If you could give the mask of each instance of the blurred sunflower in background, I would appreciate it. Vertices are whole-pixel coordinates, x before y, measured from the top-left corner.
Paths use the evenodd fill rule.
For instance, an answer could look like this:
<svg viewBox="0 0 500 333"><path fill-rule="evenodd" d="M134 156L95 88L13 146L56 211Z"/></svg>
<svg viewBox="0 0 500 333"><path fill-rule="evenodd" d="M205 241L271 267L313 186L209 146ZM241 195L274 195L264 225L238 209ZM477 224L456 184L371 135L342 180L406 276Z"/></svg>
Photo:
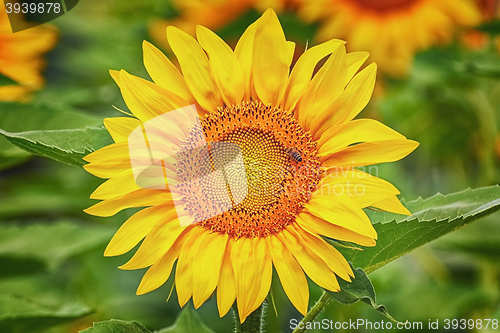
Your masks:
<svg viewBox="0 0 500 333"><path fill-rule="evenodd" d="M45 66L45 62L41 56L50 50L55 46L58 34L55 28L47 25L43 27L36 27L23 31L12 33L8 17L5 8L4 2L0 0L0 74L16 82L11 85L5 85L0 87L0 101L15 101L24 99L33 91L42 87L44 82L44 79L41 73Z"/></svg>
<svg viewBox="0 0 500 333"><path fill-rule="evenodd" d="M97 177L108 179L90 197L102 201L86 210L90 215L109 216L129 207L146 207L127 220L113 237L105 252L106 257L127 253L143 240L136 253L121 269L139 269L149 267L136 293L143 294L156 289L166 282L176 261L175 284L179 302L183 307L191 297L197 309L216 291L219 314L224 317L236 299L241 323L262 304L270 290L273 264L288 298L303 315L308 310L309 291L305 273L319 286L332 291L340 291L337 276L349 282L354 275L345 258L319 235L367 246L374 246L377 235L363 208L372 206L395 213L409 214L396 197L400 193L392 184L353 168L374 164L399 160L414 150L419 145L375 120L367 119L353 120L369 101L375 84L376 64L371 64L359 71L369 54L365 52L347 53L344 41L332 40L311 48L302 55L290 72L295 45L287 40L274 10L270 9L244 32L234 50L208 28L197 26L196 39L175 27L167 27L167 39L180 65L181 72L154 46L144 41L144 64L154 83L129 74L125 70L111 72L133 117L107 118L104 123L116 143L87 155L85 169ZM248 186L248 194L243 201L220 215L182 227L171 195L184 195L184 210L195 215L197 207L205 207L182 186L171 186L164 190L142 188L137 185L132 169L128 138L132 131L154 118L188 105L195 105L200 115L203 133L208 143L231 142L241 149ZM187 114L185 119L156 130L158 143L173 142L167 150L193 146L196 141ZM178 180L182 184L184 175L193 170L179 166ZM363 195L348 195L360 183L364 189ZM313 77L313 72L318 63L326 56L330 57ZM294 147L301 156L293 158L286 151ZM266 190L269 185L285 189L277 192ZM345 190L331 194L331 188L338 185ZM207 188L214 195L214 203L218 200L216 189Z"/></svg>
<svg viewBox="0 0 500 333"><path fill-rule="evenodd" d="M149 29L150 35L154 38L156 42L166 47L168 47L164 37L166 27L172 25L188 33L194 37L196 33L196 25L201 25L215 31L238 19L242 15L246 12L252 9L262 13L268 8L273 8L276 12L281 12L287 4L297 1L295 0L199 0L190 0L186 1L180 0L174 0L170 2L173 8L179 15L171 20L159 19L153 21L150 25Z"/></svg>
<svg viewBox="0 0 500 333"><path fill-rule="evenodd" d="M321 25L317 34L317 41L324 41L333 38L345 39L348 43L349 50L354 51L364 50L371 52L371 60L375 61L383 72L393 76L402 76L408 73L415 53L437 44L450 41L456 29L461 26L472 26L481 22L480 10L475 0L364 0L299 0L299 13L307 22L320 21Z"/></svg>

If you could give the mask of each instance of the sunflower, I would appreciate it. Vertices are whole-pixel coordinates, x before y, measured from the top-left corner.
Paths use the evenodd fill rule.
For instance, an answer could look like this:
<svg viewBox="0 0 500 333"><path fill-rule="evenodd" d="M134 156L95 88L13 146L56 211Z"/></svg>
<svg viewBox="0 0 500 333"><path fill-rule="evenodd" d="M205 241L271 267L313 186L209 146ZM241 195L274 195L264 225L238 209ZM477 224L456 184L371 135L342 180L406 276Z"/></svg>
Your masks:
<svg viewBox="0 0 500 333"><path fill-rule="evenodd" d="M55 45L57 38L57 32L52 27L37 27L16 33L12 33L8 18L3 1L0 1L0 74L1 74L17 82L17 85L0 86L0 101L11 101L23 99L28 93L41 87L44 81L40 72L44 67L45 63L41 57L42 54L50 50Z"/></svg>
<svg viewBox="0 0 500 333"><path fill-rule="evenodd" d="M187 0L173 0L172 5L179 14L179 17L169 20L158 19L153 21L150 26L149 31L152 37L159 43L167 47L164 36L166 27L172 25L177 27L193 36L196 36L196 25L202 25L212 30L217 30L230 23L236 18L240 16L249 10L254 9L262 13L269 7L274 9L279 12L284 9L285 5L296 0Z"/></svg>
<svg viewBox="0 0 500 333"><path fill-rule="evenodd" d="M85 211L90 214L105 217L129 207L145 207L127 220L111 240L104 256L118 256L129 251L142 241L134 256L120 268L127 270L149 268L138 287L137 294L150 292L167 282L176 260L175 285L180 306L184 306L191 297L197 309L216 291L220 316L224 316L236 300L241 322L262 304L270 289L273 265L289 299L302 314L307 313L309 294L306 275L319 286L332 291L339 291L338 277L350 282L353 274L347 260L321 236L365 246L375 246L377 234L362 208L373 207L400 214L409 214L396 197L400 193L393 185L362 170L363 166L400 160L419 145L375 120L367 119L352 120L369 102L375 82L376 64L371 64L358 71L369 55L365 52L346 53L345 42L335 39L313 47L303 54L290 72L294 43L287 41L275 12L270 8L244 32L234 50L208 28L197 26L197 39L172 26L167 29L168 41L180 64L181 72L156 48L148 42L143 43L145 67L155 83L128 74L125 70L111 72L133 117L106 118L104 123L115 143L87 155L85 169L97 177L108 178L90 197L103 200ZM139 185L134 173L136 156L131 138L137 133L145 133L148 126L148 148L166 152L186 152L186 158L177 158L177 173L168 179L168 188L157 188ZM214 146L237 147L237 156L241 156L243 168L229 168L222 186L215 181L197 182L208 171L216 171ZM231 205L215 215L210 212L211 207L225 201L225 188L231 189ZM187 214L203 216L187 226L179 221ZM181 113L175 120L151 122L172 114L171 109ZM205 156L195 149L202 141L211 147ZM313 73L318 62L329 55L328 60L313 77ZM171 169L173 164L161 160L163 169ZM233 186L241 183L242 172L246 186Z"/></svg>
<svg viewBox="0 0 500 333"><path fill-rule="evenodd" d="M457 26L471 26L480 22L481 15L475 0L335 0L299 0L301 16L308 21L321 21L322 23L317 34L318 41L324 41L333 38L344 38L348 43L349 49L353 51L365 50L370 52L373 60L380 66L380 70L392 76L398 76L405 75L408 71L415 53L436 44L448 41Z"/></svg>

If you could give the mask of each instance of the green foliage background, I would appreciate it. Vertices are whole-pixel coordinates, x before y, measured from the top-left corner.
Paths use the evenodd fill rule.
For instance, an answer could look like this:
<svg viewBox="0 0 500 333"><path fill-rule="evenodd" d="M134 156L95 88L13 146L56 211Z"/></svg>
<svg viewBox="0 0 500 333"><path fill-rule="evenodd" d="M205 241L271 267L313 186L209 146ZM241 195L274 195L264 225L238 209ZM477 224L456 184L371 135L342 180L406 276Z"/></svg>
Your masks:
<svg viewBox="0 0 500 333"><path fill-rule="evenodd" d="M102 182L77 166L90 147L102 147L111 140L101 128L103 118L120 115L110 105L126 109L118 90L108 73L109 69L122 69L148 79L142 63L142 39L153 42L146 27L152 18L176 16L168 1L107 1L87 0L81 1L73 11L52 22L60 29L60 42L48 56L47 85L27 104L0 103L0 196L0 332L77 332L93 326L93 322L118 319L107 324L97 324L86 332L222 332L233 332L232 314L219 319L215 297L196 311L189 308L181 314L175 294L166 302L173 282L172 278L160 289L143 296L134 295L144 271L120 271L117 267L126 262L131 254L105 259L102 252L113 233L135 211L129 210L108 218L95 218L82 212L94 202L88 196ZM500 223L498 212L426 245L429 241L499 208L500 193L498 186L411 202L407 205L416 215L405 220L405 230L398 228L401 217L369 211L373 222L377 222L380 238L377 248L360 252L338 245L356 266L366 270L378 296L366 287L345 294L332 295L347 306L333 301L318 317L339 321L361 318L373 321L388 320L373 308L382 303L395 320L429 322L427 320L500 318ZM457 42L447 47L432 49L417 55L410 76L400 80L380 77L383 93L375 96L362 115L378 119L422 145L402 162L378 166L378 176L394 183L408 200L492 185L500 183L500 122L500 60L494 43L478 51L468 50ZM290 304L275 276L272 289L278 316L269 302L266 317L268 332L291 332L288 321L302 317ZM280 17L288 38L301 47L313 39L316 26L303 24L293 13L285 12ZM249 11L218 32L225 40L234 41L259 14ZM323 291L310 282L311 307ZM493 22L484 28L491 34L499 32L498 23ZM378 255L386 248L383 258L369 261L370 252ZM421 247L395 261L389 262L412 249ZM31 153L52 157L64 164ZM361 270L360 283L366 277Z"/></svg>

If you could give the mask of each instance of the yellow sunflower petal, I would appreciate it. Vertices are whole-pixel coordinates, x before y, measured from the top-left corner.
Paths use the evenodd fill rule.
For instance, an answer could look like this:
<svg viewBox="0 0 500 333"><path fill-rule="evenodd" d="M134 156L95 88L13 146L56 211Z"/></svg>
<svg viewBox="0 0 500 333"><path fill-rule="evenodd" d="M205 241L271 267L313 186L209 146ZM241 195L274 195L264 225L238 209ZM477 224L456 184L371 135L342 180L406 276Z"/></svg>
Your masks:
<svg viewBox="0 0 500 333"><path fill-rule="evenodd" d="M222 265L217 288L217 304L219 312L220 317L225 316L230 309L234 302L236 298L236 285L235 278L231 262L230 256L232 252L232 248L233 240L230 239L227 244Z"/></svg>
<svg viewBox="0 0 500 333"><path fill-rule="evenodd" d="M285 230L277 235L293 255L308 276L317 284L321 287L331 291L339 291L340 287L335 275L328 266L323 259L319 256L310 248L310 244L305 241L295 230L290 224Z"/></svg>
<svg viewBox="0 0 500 333"><path fill-rule="evenodd" d="M124 99L128 107L136 117L143 121L146 121L176 109L190 105L190 103L186 101L179 96L155 84L132 75L128 74L125 70L120 71L120 88Z"/></svg>
<svg viewBox="0 0 500 333"><path fill-rule="evenodd" d="M350 81L358 71L360 68L368 58L369 57L369 53L367 52L360 51L356 52L352 52L347 54L348 77L348 81Z"/></svg>
<svg viewBox="0 0 500 333"><path fill-rule="evenodd" d="M150 267L145 274L142 279L136 293L138 295L142 295L154 290L162 286L168 279L171 273L174 263L179 256L180 252L183 243L181 235L174 243L170 249L166 252L164 256Z"/></svg>
<svg viewBox="0 0 500 333"><path fill-rule="evenodd" d="M247 316L253 312L264 300L270 288L272 275L272 265L265 240L257 238L251 239L244 237L234 242L231 254L231 260L236 282L237 303L240 320L240 322L244 322Z"/></svg>
<svg viewBox="0 0 500 333"><path fill-rule="evenodd" d="M203 49L207 52L209 59L213 77L222 95L224 102L228 105L234 105L241 102L245 92L244 76L239 62L236 56L229 46L218 36L210 30L202 26L197 26L196 31L198 40Z"/></svg>
<svg viewBox="0 0 500 333"><path fill-rule="evenodd" d="M319 194L325 196L347 196L355 203L357 207L364 208L384 199L401 193L391 183L365 172L352 168L352 169L329 174L322 179L321 183L318 187Z"/></svg>
<svg viewBox="0 0 500 333"><path fill-rule="evenodd" d="M364 246L375 246L376 242L375 239L365 236L359 234L350 230L336 225L315 216L306 212L299 214L296 219L297 223L306 230L334 239L342 241L352 242Z"/></svg>
<svg viewBox="0 0 500 333"><path fill-rule="evenodd" d="M120 85L120 71L114 70L109 70L110 75L118 86Z"/></svg>
<svg viewBox="0 0 500 333"><path fill-rule="evenodd" d="M217 107L222 106L222 99L218 88L211 75L211 71L209 61L205 53L202 48L194 38L172 26L167 27L167 35L168 41L181 67L185 80L193 95L204 110L209 111L215 111Z"/></svg>
<svg viewBox="0 0 500 333"><path fill-rule="evenodd" d="M97 177L106 179L114 176L118 173L125 172L131 168L130 163L130 159L128 156L120 159L116 159L112 161L108 161L108 163L97 163L99 162L87 164L82 167L91 174Z"/></svg>
<svg viewBox="0 0 500 333"><path fill-rule="evenodd" d="M86 161L91 163L95 162L96 163L106 163L110 162L114 160L121 160L124 158L129 158L128 142L119 142L104 147L87 155L83 159ZM128 164L128 168L131 168L130 164Z"/></svg>
<svg viewBox="0 0 500 333"><path fill-rule="evenodd" d="M321 125L328 116L327 110L338 97L342 94L347 83L347 57L345 45L341 43L335 49L325 64L310 82L303 96L298 109L299 115L299 119L305 128L311 129L311 133L315 133L316 129Z"/></svg>
<svg viewBox="0 0 500 333"><path fill-rule="evenodd" d="M113 215L124 209L135 207L141 207L157 205L166 203L172 200L171 194L167 191L154 190L148 189L141 189L126 194L122 196L115 198L104 200L84 210L87 213L91 215L103 217L108 217Z"/></svg>
<svg viewBox="0 0 500 333"><path fill-rule="evenodd" d="M346 42L334 39L319 45L310 48L303 54L300 57L292 70L285 94L284 103L283 103L285 110L293 110L297 104L298 100L301 98L305 88L311 79L314 70L319 61L334 51L337 47Z"/></svg>
<svg viewBox="0 0 500 333"><path fill-rule="evenodd" d="M354 277L352 270L347 261L339 251L329 244L323 239L319 236L311 233L305 230L298 225L294 225L294 230L298 233L317 255L321 257L332 271L337 275L346 281L350 282L352 277Z"/></svg>
<svg viewBox="0 0 500 333"><path fill-rule="evenodd" d="M369 102L374 88L377 68L376 64L372 63L353 77L340 97L331 105L326 113L329 117L325 117L323 123L318 123L318 127L313 136L315 139L319 138L322 134L333 126L351 120L359 114Z"/></svg>
<svg viewBox="0 0 500 333"><path fill-rule="evenodd" d="M289 53L285 36L283 30L274 10L268 9L259 20L256 28L254 40L252 64L252 75L256 93L260 100L266 104L279 105L283 97L286 87L289 71Z"/></svg>
<svg viewBox="0 0 500 333"><path fill-rule="evenodd" d="M175 209L165 214L164 218L159 220L158 222L148 234L135 254L127 263L119 267L120 269L129 270L141 269L152 265L163 257L163 256L172 246L181 234L184 231L188 231L192 228L185 227L181 227Z"/></svg>
<svg viewBox="0 0 500 333"><path fill-rule="evenodd" d="M309 290L306 277L301 267L294 258L290 252L278 238L274 236L271 236L267 238L269 250L270 250L273 263L284 290L291 302L301 314L305 315L307 313L309 297Z"/></svg>
<svg viewBox="0 0 500 333"><path fill-rule="evenodd" d="M190 104L196 103L196 101L188 87L183 77L179 71L165 55L151 43L144 41L143 44L144 60L144 64L149 74L155 83L178 96Z"/></svg>
<svg viewBox="0 0 500 333"><path fill-rule="evenodd" d="M395 196L391 196L391 197L385 199L378 202L372 204L372 206L389 212L405 215L411 215L411 213L407 208L403 206L399 199Z"/></svg>
<svg viewBox="0 0 500 333"><path fill-rule="evenodd" d="M385 141L366 142L350 147L336 153L322 157L322 166L329 167L337 167L337 168L353 166L363 166L396 161L405 157L418 147L419 143L412 140L383 140Z"/></svg>
<svg viewBox="0 0 500 333"><path fill-rule="evenodd" d="M251 76L252 70L252 64L253 48L256 29L258 20L247 28L239 40L235 48L234 52L241 66L244 77L245 91L244 99L249 100L252 93L254 89L253 86L253 81Z"/></svg>
<svg viewBox="0 0 500 333"><path fill-rule="evenodd" d="M287 46L289 58L287 63L288 63L289 68L290 66L293 61L294 56L295 52L296 43L291 41L287 41Z"/></svg>
<svg viewBox="0 0 500 333"><path fill-rule="evenodd" d="M193 258L193 302L195 308L199 308L212 293L215 289L219 280L219 276L223 258L228 238L227 234L211 233L211 231L207 231L199 237L198 245L196 249L191 250L198 253Z"/></svg>
<svg viewBox="0 0 500 333"><path fill-rule="evenodd" d="M175 277L176 289L177 292L179 305L182 307L186 304L193 294L193 269L192 267L193 257L198 254L191 250L196 244L197 238L204 233L204 228L196 226L194 226L189 232L184 241L177 264Z"/></svg>
<svg viewBox="0 0 500 333"><path fill-rule="evenodd" d="M358 119L334 127L330 129L322 135L318 143L319 148L317 153L320 155L332 154L349 146L356 143L389 140L405 140L406 138L398 132L375 120L371 119Z"/></svg>
<svg viewBox="0 0 500 333"><path fill-rule="evenodd" d="M241 323L248 315L246 308L250 298L252 297L251 292L256 292L250 288L255 285L252 280L255 268L254 263L253 244L250 238L243 237L236 240L233 245L230 257L236 283L236 293L238 310Z"/></svg>
<svg viewBox="0 0 500 333"><path fill-rule="evenodd" d="M175 208L171 205L167 204L147 208L140 211L131 216L119 229L115 234L107 246L103 256L116 256L121 255L129 251L133 248L162 220L167 216L172 216L172 212Z"/></svg>
<svg viewBox="0 0 500 333"><path fill-rule="evenodd" d="M311 199L305 206L308 212L316 216L329 222L367 237L374 238L378 237L370 221L362 209L357 207L353 201L347 196L313 195Z"/></svg>
<svg viewBox="0 0 500 333"><path fill-rule="evenodd" d="M91 199L95 199L102 200L118 197L123 195L140 189L140 188L136 183L132 170L129 169L106 181L97 188L90 196Z"/></svg>
<svg viewBox="0 0 500 333"><path fill-rule="evenodd" d="M134 118L128 117L118 117L114 118L104 118L104 124L107 130L110 134L115 142L120 142L127 141L129 136L131 132L143 123L139 120Z"/></svg>
<svg viewBox="0 0 500 333"><path fill-rule="evenodd" d="M128 154L128 146L126 142L120 142L102 148L82 158L90 163L83 166L86 171L100 178L109 178L127 171L131 169L131 165L130 158Z"/></svg>
<svg viewBox="0 0 500 333"><path fill-rule="evenodd" d="M272 262L266 240L263 238L256 238L253 240L254 246L254 250L255 260L258 264L256 265L258 269L254 279L261 279L260 283L257 286L256 293L255 297L249 305L248 315L254 311L263 303L267 296L271 287L272 277Z"/></svg>
<svg viewBox="0 0 500 333"><path fill-rule="evenodd" d="M101 178L115 178L111 181L105 183L95 192L90 197L97 199L108 199L125 193L133 188L139 189L132 184L132 179L126 176L127 173L135 180L132 170L131 160L138 161L137 166L142 166L150 161L151 155L156 156L169 156L174 153L177 146L175 145L176 139L173 135L164 133L161 138L157 138L150 126L148 132L149 143L156 143L148 149L143 149L142 145L137 149L133 149L133 156L129 157L129 149L135 147L135 145L127 142L121 142L107 146L83 158L92 162L83 166L83 168L90 173ZM126 188L121 188L115 191L111 184L121 182L127 185ZM173 166L167 161L165 161L165 167L173 170ZM170 123L166 128L172 129L173 123ZM147 173L142 173L141 177L147 175ZM175 174L170 177L175 179Z"/></svg>

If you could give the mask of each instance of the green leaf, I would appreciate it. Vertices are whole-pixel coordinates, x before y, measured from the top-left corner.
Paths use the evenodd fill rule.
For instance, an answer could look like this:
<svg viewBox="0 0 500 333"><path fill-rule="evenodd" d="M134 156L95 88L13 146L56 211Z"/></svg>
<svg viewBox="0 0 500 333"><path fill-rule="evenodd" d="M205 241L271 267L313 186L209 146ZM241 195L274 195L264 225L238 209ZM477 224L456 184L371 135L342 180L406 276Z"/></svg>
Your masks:
<svg viewBox="0 0 500 333"><path fill-rule="evenodd" d="M4 102L0 102L0 129L10 132L20 132L38 130L48 130L71 129L85 128L87 126L102 126L102 118L91 115L69 106L45 103L43 104L33 104Z"/></svg>
<svg viewBox="0 0 500 333"><path fill-rule="evenodd" d="M98 226L81 225L62 221L54 224L35 224L23 226L0 224L0 268L0 277L34 273L41 271L55 269L68 259L104 245L108 242L114 232L110 228Z"/></svg>
<svg viewBox="0 0 500 333"><path fill-rule="evenodd" d="M155 332L156 333L215 333L205 325L195 311L188 306L183 309L173 325ZM150 331L137 321L125 321L113 319L112 320L95 323L92 327L79 332L83 333L151 333Z"/></svg>
<svg viewBox="0 0 500 333"><path fill-rule="evenodd" d="M469 226L465 232L462 231L454 233L432 244L432 248L441 251L441 253L456 253L461 251L466 252L468 256L473 255L479 256L483 259L489 259L493 262L497 262L500 255L500 225L498 222L498 215L487 216L481 223L479 223Z"/></svg>
<svg viewBox="0 0 500 333"><path fill-rule="evenodd" d="M81 166L85 163L82 159L85 155L113 142L105 129L101 127L102 119L84 113L69 107L49 104L25 104L0 102L0 135L0 155L9 159L26 157L27 152L38 155L51 158L66 164Z"/></svg>
<svg viewBox="0 0 500 333"><path fill-rule="evenodd" d="M94 323L92 327L79 332L83 333L151 333L150 331L137 321L126 321L113 319L111 320L95 323Z"/></svg>
<svg viewBox="0 0 500 333"><path fill-rule="evenodd" d="M62 163L77 166L81 166L87 163L81 159L88 154L114 142L104 127L98 128L88 127L84 129L62 130L36 131L12 133L0 130L0 134L3 134L10 142L27 151L37 155L50 158Z"/></svg>
<svg viewBox="0 0 500 333"><path fill-rule="evenodd" d="M0 73L0 86L13 85L17 85L18 83L12 79Z"/></svg>
<svg viewBox="0 0 500 333"><path fill-rule="evenodd" d="M374 288L370 280L364 271L360 268L354 269L353 270L355 277L352 282L347 282L339 278L339 283L341 288L341 292L332 292L328 290L325 290L330 296L342 304L352 304L361 301L367 304L394 322L397 322L389 313L384 305L378 305L376 301L376 296Z"/></svg>
<svg viewBox="0 0 500 333"><path fill-rule="evenodd" d="M188 306L182 310L175 323L171 326L155 332L156 333L215 333L204 324L198 314L192 309Z"/></svg>
<svg viewBox="0 0 500 333"><path fill-rule="evenodd" d="M358 267L369 273L406 254L448 233L464 226L480 218L500 210L500 186L490 186L473 190L469 189L459 192L447 195L438 194L425 200L420 198L404 205L414 214L410 217L384 212L366 211L370 218L378 235L377 245L371 248L365 248L361 251L347 248L338 248L348 260L352 262L354 267Z"/></svg>
<svg viewBox="0 0 500 333"><path fill-rule="evenodd" d="M57 307L53 307L39 304L30 300L20 297L8 294L0 294L0 332L19 333L40 332L53 326L77 319L87 315L93 312L89 307L76 303L67 304Z"/></svg>
<svg viewBox="0 0 500 333"><path fill-rule="evenodd" d="M352 266L359 268L353 270L356 278L350 283L340 280L341 291L337 293L327 291L329 295L343 304L350 304L361 300L392 320L394 320L383 305L377 305L373 286L364 271L371 272L425 244L480 218L490 214L500 209L500 186L494 186L472 190L470 189L447 195L438 194L425 200L421 198L404 204L413 214L408 217L396 214L366 210L378 234L377 246L370 248L366 248L362 250L343 247L337 248L352 262Z"/></svg>

